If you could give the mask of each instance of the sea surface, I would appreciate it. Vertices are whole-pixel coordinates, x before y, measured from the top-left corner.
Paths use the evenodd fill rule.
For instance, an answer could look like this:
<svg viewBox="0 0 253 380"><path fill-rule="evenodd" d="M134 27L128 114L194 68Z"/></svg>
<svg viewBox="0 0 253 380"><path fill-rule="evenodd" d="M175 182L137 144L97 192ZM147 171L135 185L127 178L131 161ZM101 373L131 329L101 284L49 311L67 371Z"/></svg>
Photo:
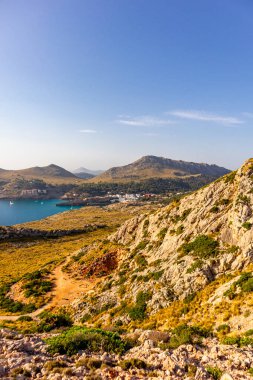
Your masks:
<svg viewBox="0 0 253 380"><path fill-rule="evenodd" d="M0 225L8 226L21 223L37 220L44 218L48 216L62 212L71 209L71 206L64 206L58 207L55 205L61 201L58 199L52 199L48 200L38 200L40 201L32 200L14 200L12 205L8 200L0 200ZM79 207L72 207L75 208L81 208Z"/></svg>

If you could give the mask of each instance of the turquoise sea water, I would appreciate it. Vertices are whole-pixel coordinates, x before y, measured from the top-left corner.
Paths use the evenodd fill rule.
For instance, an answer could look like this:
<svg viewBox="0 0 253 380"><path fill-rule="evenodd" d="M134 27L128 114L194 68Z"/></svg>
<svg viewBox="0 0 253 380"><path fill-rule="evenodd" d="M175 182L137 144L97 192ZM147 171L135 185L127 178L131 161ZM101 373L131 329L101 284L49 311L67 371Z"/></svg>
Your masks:
<svg viewBox="0 0 253 380"><path fill-rule="evenodd" d="M49 200L41 200L37 201L33 200L19 200L13 201L13 204L10 204L10 201L4 200L0 200L0 225L10 225L27 222L44 218L51 215L65 211L71 209L71 206L57 207L56 204L60 201L57 199L51 199ZM78 206L74 208L79 208Z"/></svg>

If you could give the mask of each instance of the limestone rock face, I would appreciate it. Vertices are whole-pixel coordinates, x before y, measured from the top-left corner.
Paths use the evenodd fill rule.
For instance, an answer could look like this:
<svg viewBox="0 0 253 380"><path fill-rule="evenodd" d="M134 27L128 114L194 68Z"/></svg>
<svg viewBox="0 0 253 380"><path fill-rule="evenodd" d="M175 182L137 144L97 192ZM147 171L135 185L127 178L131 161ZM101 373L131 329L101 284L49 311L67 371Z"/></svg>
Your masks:
<svg viewBox="0 0 253 380"><path fill-rule="evenodd" d="M203 309L210 311L210 304L217 305L217 301L226 303L220 306L224 314L229 308L229 296L224 295L244 271L248 272L253 278L253 159L249 159L238 171L230 173L210 184L171 203L167 206L133 218L124 223L109 239L113 246L118 245L117 256L117 267L94 290L92 294L88 295L72 304L76 319L80 321L83 317L100 315L99 321L104 325L116 322L124 325L140 319L160 320L160 313L168 308L172 309L180 303L182 312L182 323L188 315L186 303L199 292L204 292L207 286L215 286L209 295L205 299ZM253 319L250 312L250 301L248 305L240 305L222 317L220 323L229 320L224 318L230 318L233 326L243 325L245 331L253 326ZM239 308L245 312L245 321L238 320ZM212 308L213 318L212 323L215 324L215 310ZM217 299L211 296L216 292ZM224 285L231 280L230 286Z"/></svg>
<svg viewBox="0 0 253 380"><path fill-rule="evenodd" d="M253 218L252 214L253 208L253 160L249 159L237 172L231 173L209 185L149 215L141 215L127 222L112 236L111 240L128 247L130 252L129 257L122 257L122 262L128 260L129 267L135 267L131 262L132 252L136 251L145 257L149 267L155 263L155 267L163 271L163 280L170 284L174 292L179 298L184 297L189 293L200 289L219 275L243 269L253 262ZM217 241L219 245L217 254L200 257L192 252L183 256L181 247L185 244L192 242L198 237L203 235ZM201 260L199 266L195 264L196 268L192 267L197 260Z"/></svg>

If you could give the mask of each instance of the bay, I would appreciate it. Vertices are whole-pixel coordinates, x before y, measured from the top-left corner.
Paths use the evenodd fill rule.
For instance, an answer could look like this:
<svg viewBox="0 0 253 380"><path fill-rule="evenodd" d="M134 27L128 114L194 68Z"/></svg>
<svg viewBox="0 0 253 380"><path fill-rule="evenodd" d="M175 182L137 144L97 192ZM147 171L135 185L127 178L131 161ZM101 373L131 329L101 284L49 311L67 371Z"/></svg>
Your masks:
<svg viewBox="0 0 253 380"><path fill-rule="evenodd" d="M55 205L61 201L58 199L51 199L49 200L16 200L12 202L5 200L0 200L0 225L6 226L11 225L33 221L42 219L49 216L71 209L71 206L63 206L59 207ZM81 208L79 207L72 207L75 208Z"/></svg>

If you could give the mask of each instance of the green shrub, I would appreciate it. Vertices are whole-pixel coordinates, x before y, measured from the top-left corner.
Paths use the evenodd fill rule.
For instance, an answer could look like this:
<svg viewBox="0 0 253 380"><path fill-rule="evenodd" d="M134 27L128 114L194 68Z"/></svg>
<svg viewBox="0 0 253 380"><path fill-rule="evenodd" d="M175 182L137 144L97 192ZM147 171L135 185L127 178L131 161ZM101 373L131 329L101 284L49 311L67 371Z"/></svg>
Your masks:
<svg viewBox="0 0 253 380"><path fill-rule="evenodd" d="M27 283L22 286L22 289L25 290L24 294L28 299L30 296L34 296L37 297L43 295L52 290L53 284L51 281L48 281L40 279L39 280L35 279Z"/></svg>
<svg viewBox="0 0 253 380"><path fill-rule="evenodd" d="M237 203L241 203L245 205L251 204L250 203L250 198L248 196L241 194L240 194L237 199Z"/></svg>
<svg viewBox="0 0 253 380"><path fill-rule="evenodd" d="M214 213L218 213L219 211L219 207L216 205L214 206L210 209L210 212Z"/></svg>
<svg viewBox="0 0 253 380"><path fill-rule="evenodd" d="M88 313L84 314L80 320L81 323L85 323L86 322L90 319L91 319L92 315Z"/></svg>
<svg viewBox="0 0 253 380"><path fill-rule="evenodd" d="M208 366L207 368L206 366L206 371L212 376L214 380L219 380L221 377L223 373L222 372L218 367L214 367Z"/></svg>
<svg viewBox="0 0 253 380"><path fill-rule="evenodd" d="M225 292L224 291L224 296L228 296L230 300L231 299L235 298L238 293L238 290L236 293L236 291L238 288L238 286L241 290L241 292L252 292L253 290L253 277L251 272L244 272L237 281L233 283L229 289Z"/></svg>
<svg viewBox="0 0 253 380"><path fill-rule="evenodd" d="M241 249L237 246L233 245L227 249L226 252L229 253L235 253L239 251Z"/></svg>
<svg viewBox="0 0 253 380"><path fill-rule="evenodd" d="M11 282L0 287L0 302L1 308L9 312L14 313L20 312L25 313L29 313L33 312L36 308L34 304L31 303L27 304L17 301L15 301L9 297L7 295L11 288L11 287L14 283L15 282Z"/></svg>
<svg viewBox="0 0 253 380"><path fill-rule="evenodd" d="M67 366L67 364L63 361L55 360L51 360L53 361L49 361L45 363L44 367L49 371L51 371L56 368L66 368Z"/></svg>
<svg viewBox="0 0 253 380"><path fill-rule="evenodd" d="M159 270L161 271L154 272L152 273L152 277L155 281L159 280L162 276L164 272L164 270Z"/></svg>
<svg viewBox="0 0 253 380"><path fill-rule="evenodd" d="M226 337L221 340L221 343L227 345L239 345L240 343L240 337L236 336L238 337Z"/></svg>
<svg viewBox="0 0 253 380"><path fill-rule="evenodd" d="M221 324L223 325L219 325L217 328L217 332L222 332L226 334L230 332L230 326L226 324Z"/></svg>
<svg viewBox="0 0 253 380"><path fill-rule="evenodd" d="M168 230L168 228L164 227L166 228L161 229L159 233L157 235L160 241L164 240L165 237Z"/></svg>
<svg viewBox="0 0 253 380"><path fill-rule="evenodd" d="M237 173L238 172L234 171L230 173L224 177L225 184L226 183L233 183L236 175Z"/></svg>
<svg viewBox="0 0 253 380"><path fill-rule="evenodd" d="M70 315L65 312L61 312L57 314L55 314L48 312L43 312L40 316L41 321L40 322L37 328L38 333L39 332L47 332L52 330L56 328L64 327L68 327L72 326L73 322L70 316Z"/></svg>
<svg viewBox="0 0 253 380"><path fill-rule="evenodd" d="M189 243L184 243L179 249L183 254L184 255L190 254L201 259L205 259L210 257L215 256L219 253L219 244L217 241L210 237L205 235L199 235L199 236L195 238L196 239Z"/></svg>
<svg viewBox="0 0 253 380"><path fill-rule="evenodd" d="M182 215L176 215L171 218L172 222L174 223L178 223L180 221L184 221L189 214L191 213L191 209L186 209L188 210L183 211Z"/></svg>
<svg viewBox="0 0 253 380"><path fill-rule="evenodd" d="M248 222L244 222L242 225L242 227L246 229L246 230L250 230L252 227L252 223Z"/></svg>
<svg viewBox="0 0 253 380"><path fill-rule="evenodd" d="M54 337L47 340L48 347L49 351L53 354L57 353L62 354L72 355L76 354L80 350L88 350L92 352L107 352L121 354L125 352L128 348L127 344L122 340L118 334L103 330L99 329L91 329L80 327L75 326L57 336Z"/></svg>
<svg viewBox="0 0 253 380"><path fill-rule="evenodd" d="M229 199L224 199L220 200L219 204L222 205L227 205L231 202L230 201Z"/></svg>
<svg viewBox="0 0 253 380"><path fill-rule="evenodd" d="M143 236L145 239L148 235L148 229L149 223L149 219L147 219L144 221L143 228Z"/></svg>
<svg viewBox="0 0 253 380"><path fill-rule="evenodd" d="M23 278L30 281L35 280L41 279L45 274L48 274L48 271L42 271L38 270L31 273L28 273L23 276Z"/></svg>
<svg viewBox="0 0 253 380"><path fill-rule="evenodd" d="M182 226L181 224L176 230L176 232L175 230L176 235L180 235L182 232L183 234L184 228L183 224Z"/></svg>
<svg viewBox="0 0 253 380"><path fill-rule="evenodd" d="M20 377L19 376L19 375L23 375L22 378L30 378L31 376L31 372L21 367L16 367L18 368L15 368L11 371L12 377L13 375L15 379Z"/></svg>
<svg viewBox="0 0 253 380"><path fill-rule="evenodd" d="M243 346L253 345L253 338L247 337L241 337L240 340L239 344L241 348Z"/></svg>
<svg viewBox="0 0 253 380"><path fill-rule="evenodd" d="M180 216L180 220L183 221L184 221L189 214L190 214L192 209L190 208L188 209L183 211L182 215Z"/></svg>
<svg viewBox="0 0 253 380"><path fill-rule="evenodd" d="M119 364L122 369L126 371L130 369L146 369L147 367L147 363L144 361L140 359L134 358L130 358L132 359L127 359L120 362Z"/></svg>
<svg viewBox="0 0 253 380"><path fill-rule="evenodd" d="M18 321L24 322L28 322L33 321L33 318L27 315L23 315L25 316L20 316L18 319Z"/></svg>
<svg viewBox="0 0 253 380"><path fill-rule="evenodd" d="M174 349L184 344L191 344L200 343L202 338L210 335L210 332L207 330L197 326L191 326L187 325L183 324L185 325L180 325L173 330L172 329L172 334L169 342L161 345L161 348L169 348Z"/></svg>
<svg viewBox="0 0 253 380"><path fill-rule="evenodd" d="M250 368L248 371L249 374L253 376L253 368Z"/></svg>
<svg viewBox="0 0 253 380"><path fill-rule="evenodd" d="M149 240L144 240L142 241L137 245L133 251L133 254L135 254L140 251L144 250L149 242L147 241Z"/></svg>
<svg viewBox="0 0 253 380"><path fill-rule="evenodd" d="M191 303L194 299L196 296L196 292L193 292L189 294L184 298L184 303L187 304Z"/></svg>
<svg viewBox="0 0 253 380"><path fill-rule="evenodd" d="M133 320L137 320L141 321L145 319L146 317L147 301L151 299L152 296L150 292L145 292L141 291L137 293L135 306L129 308L128 313L131 319Z"/></svg>
<svg viewBox="0 0 253 380"><path fill-rule="evenodd" d="M248 279L245 283L244 282L241 286L242 291L245 292L252 292L253 290L253 278Z"/></svg>
<svg viewBox="0 0 253 380"><path fill-rule="evenodd" d="M197 366L192 364L186 364L186 368L185 369L189 377L193 377L194 378L197 371Z"/></svg>
<svg viewBox="0 0 253 380"><path fill-rule="evenodd" d="M224 292L223 296L227 297L231 300L233 300L236 296L235 289L231 287L229 289Z"/></svg>
<svg viewBox="0 0 253 380"><path fill-rule="evenodd" d="M179 316L182 316L186 314L190 311L190 309L188 305L183 306L180 310L179 314L181 315Z"/></svg>
<svg viewBox="0 0 253 380"><path fill-rule="evenodd" d="M135 259L136 263L139 267L140 269L144 269L148 264L148 263L144 256L139 254L140 255L137 255Z"/></svg>
<svg viewBox="0 0 253 380"><path fill-rule="evenodd" d="M252 336L253 334L253 329L249 329L251 330L247 330L245 333L245 336Z"/></svg>
<svg viewBox="0 0 253 380"><path fill-rule="evenodd" d="M198 259L199 260L194 261L191 265L187 270L186 273L192 273L196 270L202 267L204 263L202 260Z"/></svg>
<svg viewBox="0 0 253 380"><path fill-rule="evenodd" d="M84 366L89 369L91 370L94 369L98 369L102 366L103 362L101 360L93 358L82 358L76 363L76 367Z"/></svg>

